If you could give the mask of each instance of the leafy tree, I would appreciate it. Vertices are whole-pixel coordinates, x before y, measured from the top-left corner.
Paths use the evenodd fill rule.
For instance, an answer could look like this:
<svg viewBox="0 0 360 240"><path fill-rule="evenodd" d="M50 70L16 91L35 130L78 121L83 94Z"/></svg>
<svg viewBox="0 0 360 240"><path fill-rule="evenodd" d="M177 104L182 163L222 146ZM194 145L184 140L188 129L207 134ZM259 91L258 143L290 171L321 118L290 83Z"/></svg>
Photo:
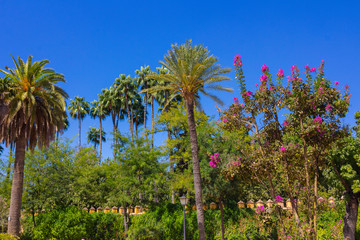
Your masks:
<svg viewBox="0 0 360 240"><path fill-rule="evenodd" d="M81 147L81 123L82 119L84 119L87 114L89 114L90 109L90 105L89 104L85 99L84 97L80 97L76 96L75 98L70 100L70 105L69 103L68 109L70 112L71 117L76 119L77 117L79 124L79 151Z"/></svg>
<svg viewBox="0 0 360 240"><path fill-rule="evenodd" d="M99 156L101 162L102 146L103 139L102 132L103 134L102 126L102 122L109 113L105 107L104 108L104 103L100 101L94 100L95 101L91 102L92 106L90 110L90 114L92 118L94 118L98 117L100 122L100 128L99 135L100 133L99 140ZM99 98L100 100L100 95Z"/></svg>
<svg viewBox="0 0 360 240"><path fill-rule="evenodd" d="M337 140L347 135L347 128L341 128L340 120L348 110L349 102L349 94L347 88L343 94L336 88L337 82L332 86L331 82L324 77L324 62L320 65L316 74L316 69L305 66L306 80L300 79L300 71L296 65L291 66L291 74L287 85L283 86L282 80L284 76L283 69L278 71L276 84L273 80L268 67L264 65L261 69L263 73L255 93L247 90L243 74L241 57L237 54L234 63L241 93L244 104L239 104L237 97L228 110L224 112L221 118L225 129L245 128L252 133L251 147L244 157L252 168L251 172L258 181L266 182L270 185L271 195L274 199L275 191L273 184L273 178L285 179L283 187L289 196L297 226L297 234L303 238L307 233L309 238L316 238L317 222L318 178L320 168L324 167L327 154ZM303 185L306 190L301 193L294 190ZM305 215L307 222L300 222L300 213ZM281 113L285 113L285 120L281 125L280 120ZM296 203L296 199L301 200L304 204L300 206ZM304 232L305 228L312 229L308 232Z"/></svg>
<svg viewBox="0 0 360 240"><path fill-rule="evenodd" d="M164 57L164 61L159 61L163 66L169 70L169 74L160 74L149 77L169 82L167 86L156 86L143 92L155 92L163 90L168 90L170 94L169 101L178 95L182 96L186 105L191 145L192 153L194 182L199 232L199 239L205 239L205 225L204 215L202 207L202 195L200 167L199 162L197 136L194 115L195 99L201 93L211 98L220 104L222 104L221 100L215 96L207 92L207 90L222 90L230 92L231 90L215 83L230 79L222 75L231 71L227 68L223 68L217 63L218 59L210 54L207 48L200 45L193 46L190 39L185 44L181 45L173 44L172 47Z"/></svg>
<svg viewBox="0 0 360 240"><path fill-rule="evenodd" d="M0 141L7 145L14 144L16 147L12 186L8 228L8 232L13 235L18 235L20 230L20 217L21 203L23 188L23 179L25 160L25 148L33 149L37 146L41 147L49 145L50 141L54 139L56 131L60 131L64 126L65 113L66 105L65 100L68 96L64 90L55 84L59 82L65 82L64 76L51 69L43 67L50 62L47 60L32 62L32 56L29 56L25 63L19 56L17 62L13 57L13 61L16 67L12 69L5 67L6 71L1 69L8 81L7 88L3 89L0 99L0 137Z"/></svg>

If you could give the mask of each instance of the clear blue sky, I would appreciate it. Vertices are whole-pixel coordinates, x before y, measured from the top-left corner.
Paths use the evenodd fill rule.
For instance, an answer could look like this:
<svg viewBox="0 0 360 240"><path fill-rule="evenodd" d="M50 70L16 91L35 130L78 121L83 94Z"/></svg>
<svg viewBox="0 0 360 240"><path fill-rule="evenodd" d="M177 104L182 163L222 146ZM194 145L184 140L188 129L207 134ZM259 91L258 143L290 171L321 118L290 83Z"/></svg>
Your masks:
<svg viewBox="0 0 360 240"><path fill-rule="evenodd" d="M341 89L348 83L352 96L350 112L344 123L354 124L353 117L355 111L359 110L360 90L359 76L360 36L359 1L258 1L199 1L82 1L26 1L0 0L1 11L0 16L1 29L0 46L0 68L13 65L9 54L26 58L30 53L36 60L47 59L51 62L48 66L65 75L67 83L62 85L72 98L83 95L88 102L94 100L103 88L108 88L121 73L134 75L134 70L144 65L150 65L154 70L172 43L182 43L191 38L197 44L204 44L218 58L221 65L232 67L234 54L242 55L247 82L253 86L259 79L261 66L266 63L274 73L281 67L287 76L290 71L290 65L297 64L301 70L307 63L312 67L317 67L321 60L325 60L326 75L330 80L340 82ZM219 94L227 105L231 104L233 97L239 95L235 80L225 84L235 90L233 94ZM83 121L82 142L86 144L86 132L90 126L99 125L97 121L88 117ZM214 104L211 100L202 97L202 103L207 114L216 115ZM65 136L70 138L76 134L78 126L76 120L71 120L71 126ZM105 122L105 131L111 132L111 124L110 119ZM105 144L105 156L111 155L110 144ZM128 131L128 125L125 120L120 127L122 132ZM229 76L234 78L233 71ZM158 142L163 138L159 135Z"/></svg>

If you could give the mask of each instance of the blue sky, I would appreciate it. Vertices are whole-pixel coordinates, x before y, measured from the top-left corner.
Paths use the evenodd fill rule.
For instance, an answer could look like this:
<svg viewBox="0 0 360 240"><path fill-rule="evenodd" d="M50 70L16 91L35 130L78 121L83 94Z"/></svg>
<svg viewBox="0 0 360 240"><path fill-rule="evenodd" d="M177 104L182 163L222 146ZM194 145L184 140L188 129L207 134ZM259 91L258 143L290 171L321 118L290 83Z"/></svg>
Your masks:
<svg viewBox="0 0 360 240"><path fill-rule="evenodd" d="M340 89L349 84L352 97L350 111L344 122L352 125L354 112L360 109L358 103L360 99L359 67L360 45L360 23L358 10L360 5L357 1L313 1L230 1L69 1L24 1L0 0L1 11L0 20L2 33L0 39L0 68L13 65L9 54L26 58L30 53L36 60L47 59L51 62L48 66L65 75L67 83L61 85L69 94L71 99L75 96L84 96L87 101L95 100L103 88L108 88L121 73L134 75L134 71L144 65L150 65L154 70L172 43L182 43L191 38L196 45L200 43L208 47L212 54L218 57L222 66L232 67L234 54L242 55L247 82L252 88L258 80L261 72L260 67L266 63L275 74L279 68L283 68L286 75L290 73L290 65L297 64L301 70L307 63L312 67L316 67L325 59L326 76L331 80L340 82ZM223 93L219 94L227 106L231 104L234 96L239 96L235 80L223 84L234 89L234 93ZM98 121L88 118L83 121L82 134L82 142L86 144L86 132L90 126L99 126ZM214 104L210 99L202 98L202 103L207 114L216 115ZM69 138L76 134L78 126L76 120L71 120L71 127L64 135ZM110 138L104 148L105 157L111 155ZM126 120L119 125L122 132L128 131L128 125ZM105 124L105 131L111 132L111 123L109 118ZM159 145L163 137L159 136L157 141ZM234 79L234 72L228 75Z"/></svg>

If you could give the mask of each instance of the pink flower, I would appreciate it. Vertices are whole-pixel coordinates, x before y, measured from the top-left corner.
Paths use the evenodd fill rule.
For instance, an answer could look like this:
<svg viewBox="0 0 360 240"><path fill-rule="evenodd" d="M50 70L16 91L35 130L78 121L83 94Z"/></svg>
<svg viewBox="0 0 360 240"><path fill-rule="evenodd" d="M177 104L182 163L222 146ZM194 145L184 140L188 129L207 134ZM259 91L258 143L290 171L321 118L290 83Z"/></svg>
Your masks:
<svg viewBox="0 0 360 240"><path fill-rule="evenodd" d="M228 121L225 117L222 121L224 123Z"/></svg>
<svg viewBox="0 0 360 240"><path fill-rule="evenodd" d="M306 72L309 72L310 70L308 63L305 67Z"/></svg>
<svg viewBox="0 0 360 240"><path fill-rule="evenodd" d="M270 86L270 89L268 90L272 91L276 88L275 87L272 83Z"/></svg>
<svg viewBox="0 0 360 240"><path fill-rule="evenodd" d="M326 110L331 111L332 109L330 108L332 108L330 104L328 104L325 108Z"/></svg>
<svg viewBox="0 0 360 240"><path fill-rule="evenodd" d="M258 206L256 212L258 214L264 212L265 212L265 210L264 206Z"/></svg>
<svg viewBox="0 0 360 240"><path fill-rule="evenodd" d="M240 55L235 55L234 60L234 66L242 66L242 62L241 57Z"/></svg>
<svg viewBox="0 0 360 240"><path fill-rule="evenodd" d="M337 85L340 83L337 81L335 81L334 84Z"/></svg>
<svg viewBox="0 0 360 240"><path fill-rule="evenodd" d="M279 151L283 153L285 153L287 150L287 148L283 146L279 148Z"/></svg>
<svg viewBox="0 0 360 240"><path fill-rule="evenodd" d="M269 71L269 68L264 64L261 68L262 72L265 73Z"/></svg>
<svg viewBox="0 0 360 240"><path fill-rule="evenodd" d="M258 87L258 84L255 84L256 87Z"/></svg>
<svg viewBox="0 0 360 240"><path fill-rule="evenodd" d="M322 118L319 116L315 118L314 121L314 122L319 123L321 124L322 122Z"/></svg>
<svg viewBox="0 0 360 240"><path fill-rule="evenodd" d="M289 125L289 122L286 120L281 124L285 127Z"/></svg>
<svg viewBox="0 0 360 240"><path fill-rule="evenodd" d="M292 65L291 67L291 71L294 72L298 72L299 70L297 66L298 65Z"/></svg>
<svg viewBox="0 0 360 240"><path fill-rule="evenodd" d="M319 65L318 69L320 73L324 73L324 69L323 71L324 67L324 60L322 60L320 66Z"/></svg>
<svg viewBox="0 0 360 240"><path fill-rule="evenodd" d="M313 68L309 71L314 72L316 71L316 68Z"/></svg>
<svg viewBox="0 0 360 240"><path fill-rule="evenodd" d="M283 202L283 198L279 196L276 196L275 198L275 202Z"/></svg>
<svg viewBox="0 0 360 240"><path fill-rule="evenodd" d="M259 91L263 91L263 88L261 87L260 86Z"/></svg>
<svg viewBox="0 0 360 240"><path fill-rule="evenodd" d="M237 104L235 105L239 104L239 101L237 97L234 97L233 99L235 104Z"/></svg>
<svg viewBox="0 0 360 240"><path fill-rule="evenodd" d="M209 163L209 166L213 168L217 167L216 166L216 163L215 162L211 160Z"/></svg>
<svg viewBox="0 0 360 240"><path fill-rule="evenodd" d="M278 73L277 74L278 77L280 78L284 77L284 73L282 69L279 69Z"/></svg>
<svg viewBox="0 0 360 240"><path fill-rule="evenodd" d="M244 104L241 104L241 107L244 108Z"/></svg>
<svg viewBox="0 0 360 240"><path fill-rule="evenodd" d="M268 76L266 75L262 75L260 78L260 80L263 84L265 82L266 84L266 80L268 79Z"/></svg>

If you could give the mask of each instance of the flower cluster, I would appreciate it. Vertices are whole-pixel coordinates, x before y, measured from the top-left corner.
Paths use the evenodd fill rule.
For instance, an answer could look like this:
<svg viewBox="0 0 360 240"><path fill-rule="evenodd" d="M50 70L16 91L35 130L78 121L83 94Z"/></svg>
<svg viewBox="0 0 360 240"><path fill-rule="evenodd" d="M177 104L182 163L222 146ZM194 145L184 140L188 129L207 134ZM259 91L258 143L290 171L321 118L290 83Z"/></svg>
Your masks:
<svg viewBox="0 0 360 240"><path fill-rule="evenodd" d="M234 97L233 99L235 104L238 105L239 103L239 101L237 97Z"/></svg>
<svg viewBox="0 0 360 240"><path fill-rule="evenodd" d="M243 96L243 97L248 98L250 98L253 93L250 91L248 91L244 93Z"/></svg>
<svg viewBox="0 0 360 240"><path fill-rule="evenodd" d="M219 156L219 153L215 153L213 156L210 156L210 160L211 159L209 163L209 166L213 168L215 168L221 159Z"/></svg>
<svg viewBox="0 0 360 240"><path fill-rule="evenodd" d="M280 152L285 153L287 150L287 148L283 146L282 145L279 149Z"/></svg>
<svg viewBox="0 0 360 240"><path fill-rule="evenodd" d="M322 121L322 118L319 116L315 118L314 121L316 123L320 123L321 125Z"/></svg>
<svg viewBox="0 0 360 240"><path fill-rule="evenodd" d="M279 203L282 202L283 202L283 198L280 196L276 196L275 198L275 202Z"/></svg>
<svg viewBox="0 0 360 240"><path fill-rule="evenodd" d="M289 126L289 123L286 119L282 124L284 127Z"/></svg>
<svg viewBox="0 0 360 240"><path fill-rule="evenodd" d="M261 67L261 71L264 73L268 72L269 70L269 69L265 64Z"/></svg>
<svg viewBox="0 0 360 240"><path fill-rule="evenodd" d="M328 111L331 111L332 110L332 106L329 104L324 108Z"/></svg>
<svg viewBox="0 0 360 240"><path fill-rule="evenodd" d="M223 124L224 123L228 121L228 119L224 118L222 120Z"/></svg>
<svg viewBox="0 0 360 240"><path fill-rule="evenodd" d="M280 78L283 78L284 77L284 73L282 69L279 69L278 74L277 72L277 76Z"/></svg>
<svg viewBox="0 0 360 240"><path fill-rule="evenodd" d="M241 57L240 55L235 55L234 60L234 66L242 66L242 62Z"/></svg>
<svg viewBox="0 0 360 240"><path fill-rule="evenodd" d="M260 77L261 84L262 83L266 84L266 82L268 78L268 76L264 74Z"/></svg>
<svg viewBox="0 0 360 240"><path fill-rule="evenodd" d="M257 206L256 211L257 214L265 212L265 210L264 206Z"/></svg>

